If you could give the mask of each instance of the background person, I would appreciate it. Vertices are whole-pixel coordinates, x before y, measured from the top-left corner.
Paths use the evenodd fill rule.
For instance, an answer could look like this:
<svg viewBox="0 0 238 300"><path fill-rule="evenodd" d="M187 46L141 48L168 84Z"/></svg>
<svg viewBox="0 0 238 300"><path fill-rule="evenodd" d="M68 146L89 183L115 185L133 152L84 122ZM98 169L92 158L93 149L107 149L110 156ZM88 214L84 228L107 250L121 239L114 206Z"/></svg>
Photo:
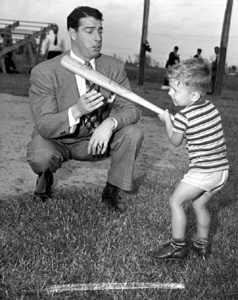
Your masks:
<svg viewBox="0 0 238 300"><path fill-rule="evenodd" d="M217 72L219 57L220 48L217 46L215 47L214 48L214 53L211 57L211 86L209 94L213 94L215 90L215 84L216 80Z"/></svg>
<svg viewBox="0 0 238 300"><path fill-rule="evenodd" d="M54 24L52 29L53 33L54 34L51 34L47 35L44 45L43 49L44 57L47 57L47 59L50 59L55 57L65 52L65 42L63 38L59 34L59 29L58 25Z"/></svg>
<svg viewBox="0 0 238 300"><path fill-rule="evenodd" d="M133 175L135 160L142 144L143 136L142 132L136 124L139 120L141 115L141 109L132 102L118 96L113 95L108 91L102 88L99 92L95 85L90 86L84 78L69 71L61 66L62 55L37 65L31 72L31 85L29 93L31 111L35 126L32 135L32 139L28 146L27 158L32 169L38 176L34 197L35 201L45 201L52 197L51 187L53 183L53 175L62 164L68 160L72 159L80 161L97 161L111 156L111 165L108 173L106 186L102 194L102 201L108 204L108 206L120 211L124 211L125 207L120 195L120 190L131 191L133 186ZM90 63L93 68L125 87L131 89L125 70L124 63L113 57L101 54L102 40L102 13L94 8L82 6L72 11L67 20L67 26L71 41L71 50L65 54L83 63Z"/></svg>
<svg viewBox="0 0 238 300"><path fill-rule="evenodd" d="M13 73L18 73L17 69L16 71L16 66L14 60L13 61L14 52L12 51L8 51L4 56L4 62L6 73L12 74ZM9 28L5 28L6 32L3 34L1 34L2 42L1 48L6 48L4 47L12 46L13 44L13 42L11 32Z"/></svg>
<svg viewBox="0 0 238 300"><path fill-rule="evenodd" d="M179 47L177 46L175 46L173 51L171 53L170 51L169 57L166 63L165 68L167 69L176 64L180 62L180 58L178 53ZM162 87L160 88L163 89L169 89L169 82L166 76L165 77L164 82Z"/></svg>
<svg viewBox="0 0 238 300"><path fill-rule="evenodd" d="M197 52L194 56L194 58L202 58L201 52L202 54L202 49L198 48L197 51Z"/></svg>

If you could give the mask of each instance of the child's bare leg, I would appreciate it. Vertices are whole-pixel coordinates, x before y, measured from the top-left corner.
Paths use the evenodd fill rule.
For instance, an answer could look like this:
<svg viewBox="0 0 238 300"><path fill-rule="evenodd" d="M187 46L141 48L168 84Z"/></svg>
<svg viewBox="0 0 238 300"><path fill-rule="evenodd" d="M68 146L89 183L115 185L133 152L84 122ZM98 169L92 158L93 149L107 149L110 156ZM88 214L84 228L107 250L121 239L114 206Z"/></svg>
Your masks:
<svg viewBox="0 0 238 300"><path fill-rule="evenodd" d="M183 182L180 182L178 186L175 190L170 200L171 216L172 236L174 240L181 240L185 239L185 235L187 220L183 206L183 204L184 204L189 201L194 200L201 196L201 194L205 192L204 191L196 187Z"/></svg>
<svg viewBox="0 0 238 300"><path fill-rule="evenodd" d="M204 191L200 189L183 182L180 182L178 186L175 190L170 200L171 216L172 236L172 240L162 245L159 250L149 252L149 255L155 259L174 259L179 260L183 259L187 256L188 252L188 248L185 242L185 236L186 224L187 222L185 212L183 206L184 203L199 198Z"/></svg>
<svg viewBox="0 0 238 300"><path fill-rule="evenodd" d="M196 215L197 223L197 230L196 237L199 239L203 239L203 238L207 239L208 237L210 225L210 219L211 221L210 215L206 207L206 205L211 198L212 196L212 194L208 193L204 193L196 200L192 203Z"/></svg>
<svg viewBox="0 0 238 300"><path fill-rule="evenodd" d="M197 230L196 234L193 239L193 248L196 253L200 256L201 256L205 259L208 254L210 253L210 249L208 239L209 230L210 226L210 215L206 207L207 202L211 199L212 195L213 194L207 193L202 194L198 199L193 202L193 207L196 215L197 223Z"/></svg>

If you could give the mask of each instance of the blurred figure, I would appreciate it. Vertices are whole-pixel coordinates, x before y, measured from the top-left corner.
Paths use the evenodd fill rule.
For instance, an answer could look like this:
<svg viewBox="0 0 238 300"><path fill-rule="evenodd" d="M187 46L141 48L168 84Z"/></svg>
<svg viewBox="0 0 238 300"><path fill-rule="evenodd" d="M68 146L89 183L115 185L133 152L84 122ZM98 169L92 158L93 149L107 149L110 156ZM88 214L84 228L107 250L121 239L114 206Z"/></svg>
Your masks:
<svg viewBox="0 0 238 300"><path fill-rule="evenodd" d="M11 52L6 53L4 59L5 66L6 72L7 73L11 74L14 73L19 73L16 71L16 67L13 59L13 51L9 51Z"/></svg>
<svg viewBox="0 0 238 300"><path fill-rule="evenodd" d="M8 51L4 56L4 61L6 72L7 73L11 74L12 73L17 73L15 63L13 59L13 51ZM2 48L8 47L13 45L12 37L11 32L9 28L5 28L6 32L5 33L1 35L2 39Z"/></svg>
<svg viewBox="0 0 238 300"><path fill-rule="evenodd" d="M198 48L197 51L197 52L194 56L194 58L202 58L201 53L202 53L202 49Z"/></svg>
<svg viewBox="0 0 238 300"><path fill-rule="evenodd" d="M214 49L214 53L211 58L211 88L209 93L207 94L213 94L215 89L215 84L217 73L217 68L219 59L219 55L220 49L217 45Z"/></svg>
<svg viewBox="0 0 238 300"><path fill-rule="evenodd" d="M180 58L178 53L179 47L177 46L175 46L173 51L171 53L170 51L169 57L166 63L165 68L167 69L176 64L180 62ZM168 77L165 77L163 87L162 85L161 89L169 89L169 82L167 78Z"/></svg>
<svg viewBox="0 0 238 300"><path fill-rule="evenodd" d="M45 41L45 43L43 51L44 54L44 58L50 59L55 57L65 52L65 44L64 40L58 33L59 29L58 25L54 24L52 30L53 30L53 34L48 35Z"/></svg>

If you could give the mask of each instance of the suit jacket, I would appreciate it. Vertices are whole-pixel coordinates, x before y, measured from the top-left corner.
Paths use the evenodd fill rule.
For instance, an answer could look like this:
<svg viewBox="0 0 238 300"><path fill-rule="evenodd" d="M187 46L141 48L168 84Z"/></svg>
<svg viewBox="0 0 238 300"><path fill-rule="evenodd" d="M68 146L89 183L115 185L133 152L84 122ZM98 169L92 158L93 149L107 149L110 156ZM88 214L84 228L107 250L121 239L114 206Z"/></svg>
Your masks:
<svg viewBox="0 0 238 300"><path fill-rule="evenodd" d="M167 60L165 68L169 68L167 67L172 66L175 64L180 62L180 60L179 55L174 53L175 52L170 52L168 60Z"/></svg>
<svg viewBox="0 0 238 300"><path fill-rule="evenodd" d="M79 126L79 135L69 134L68 108L76 104L79 98L79 94L76 82L75 74L69 71L61 65L61 60L64 55L69 55L69 51L65 54L61 55L47 61L42 62L32 69L30 81L31 85L29 91L30 106L33 120L35 125L32 135L32 139L37 133L46 138L51 138L60 139L66 143L71 143L77 141L77 139L89 135L88 131L81 120ZM127 125L138 122L141 115L141 109L131 101L127 100L117 95L113 104L104 103L102 107L102 113L103 120L107 118L111 112L112 106L114 108L111 116L117 120L118 124L116 131ZM126 75L124 64L119 60L110 56L100 54L95 61L96 70L125 87L130 89L129 81ZM100 91L106 100L112 93L100 87Z"/></svg>

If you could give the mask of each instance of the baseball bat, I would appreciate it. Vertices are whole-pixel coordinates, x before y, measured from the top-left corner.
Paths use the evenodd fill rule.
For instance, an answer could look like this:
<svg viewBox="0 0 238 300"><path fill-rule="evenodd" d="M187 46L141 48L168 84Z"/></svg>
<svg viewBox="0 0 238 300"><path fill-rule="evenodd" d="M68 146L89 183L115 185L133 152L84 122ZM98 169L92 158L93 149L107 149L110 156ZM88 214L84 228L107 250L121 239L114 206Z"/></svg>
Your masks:
<svg viewBox="0 0 238 300"><path fill-rule="evenodd" d="M146 100L114 81L104 75L89 67L79 62L72 58L68 55L66 55L61 59L61 63L63 67L76 74L114 93L134 102L158 114L163 114L164 110L160 108Z"/></svg>

